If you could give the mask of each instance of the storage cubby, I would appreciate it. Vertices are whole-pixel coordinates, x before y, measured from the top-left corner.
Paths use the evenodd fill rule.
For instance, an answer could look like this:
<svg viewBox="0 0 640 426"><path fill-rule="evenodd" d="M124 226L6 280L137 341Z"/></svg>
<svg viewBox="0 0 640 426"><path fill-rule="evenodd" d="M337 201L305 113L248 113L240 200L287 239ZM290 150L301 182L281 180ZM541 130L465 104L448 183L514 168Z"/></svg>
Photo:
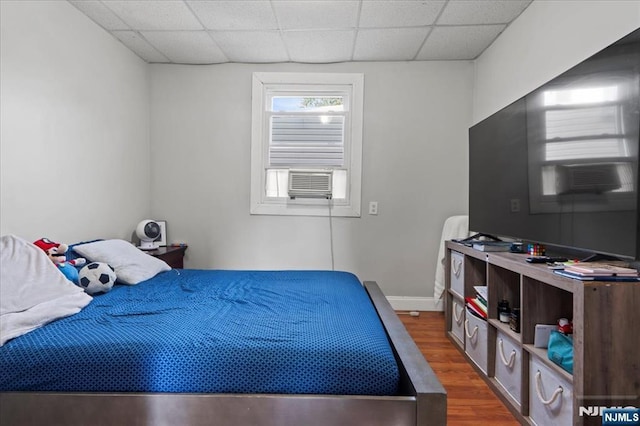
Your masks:
<svg viewBox="0 0 640 426"><path fill-rule="evenodd" d="M445 309L446 333L522 424L587 425L601 425L602 417L586 415L580 407L640 406L640 364L637 352L637 338L640 322L640 282L578 281L555 274L543 264L530 264L525 261L527 255L504 252L482 252L458 243L447 242ZM574 360L573 375L549 360L547 349L534 347L536 324L556 324L561 317L573 321ZM475 297L474 286L488 286L488 321L482 320L466 311L464 297ZM497 308L499 300L507 300L511 309L520 308L519 332L512 330L509 324L500 322ZM454 291L450 285L455 282L459 291ZM459 265L457 277L453 267Z"/></svg>
<svg viewBox="0 0 640 426"><path fill-rule="evenodd" d="M466 315L465 314L465 306L464 302L460 299L452 299L452 307L451 326L450 330L453 337L457 339L456 343L460 346L464 346L464 327Z"/></svg>
<svg viewBox="0 0 640 426"><path fill-rule="evenodd" d="M521 308L520 275L514 272L504 268L489 264L487 280L488 289L489 323L499 331L504 334L517 341L521 340L520 334L512 330L510 326L510 322L506 323L499 320L498 305L502 300L506 300L509 304L509 309Z"/></svg>
<svg viewBox="0 0 640 426"><path fill-rule="evenodd" d="M487 374L488 370L488 349L487 345L488 341L488 327L486 321L474 315L467 311L466 316L464 329L465 344L464 342L465 351L468 356L483 373Z"/></svg>
<svg viewBox="0 0 640 426"><path fill-rule="evenodd" d="M497 308L498 304L502 299L508 301L510 309L516 308L520 308L521 304L520 297L520 275L504 268L489 265L488 270L488 275L487 284L489 288L489 318L494 319L498 319L498 312Z"/></svg>
<svg viewBox="0 0 640 426"><path fill-rule="evenodd" d="M448 263L450 265L449 270L449 283L450 281L449 289L455 296L464 297L465 291L465 280L464 273L465 269L464 266L465 258L463 254L455 251L450 251L450 259Z"/></svg>
<svg viewBox="0 0 640 426"><path fill-rule="evenodd" d="M484 260L469 256L465 256L465 297L471 297L475 296L474 286L481 286L486 285L487 269L487 265Z"/></svg>
<svg viewBox="0 0 640 426"><path fill-rule="evenodd" d="M503 390L513 401L513 402L520 409L522 402L522 381L523 351L521 346L518 341L513 339L502 330L498 330L496 337L494 372L493 376L498 384Z"/></svg>
<svg viewBox="0 0 640 426"><path fill-rule="evenodd" d="M475 257L467 255L455 250L447 250L445 262L447 279L447 285L445 293L445 303L449 308L445 310L445 319L447 330L455 344L464 351L466 343L470 338L465 335L466 331L474 335L473 340L474 347L478 344L483 345L478 353L486 353L486 330L473 332L474 328L469 326L468 322L469 318L465 308L465 297L473 297L475 294L474 285L486 285L487 267L484 256ZM477 333L481 333L481 339L479 343Z"/></svg>
<svg viewBox="0 0 640 426"><path fill-rule="evenodd" d="M536 324L557 324L559 318L567 318L572 321L573 315L573 294L565 290L525 276L523 279L523 297L524 305L521 310L521 324L522 342L526 344L534 344L535 328Z"/></svg>

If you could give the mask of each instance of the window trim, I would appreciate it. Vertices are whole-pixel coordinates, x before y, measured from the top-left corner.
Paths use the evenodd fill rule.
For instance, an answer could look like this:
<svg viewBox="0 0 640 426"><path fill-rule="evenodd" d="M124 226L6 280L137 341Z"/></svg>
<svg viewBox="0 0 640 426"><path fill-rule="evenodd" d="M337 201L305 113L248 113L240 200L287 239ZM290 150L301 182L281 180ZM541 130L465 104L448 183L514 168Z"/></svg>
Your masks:
<svg viewBox="0 0 640 426"><path fill-rule="evenodd" d="M252 121L250 213L258 215L289 215L312 216L328 216L330 207L332 216L353 217L361 217L361 191L364 79L364 75L360 73L303 73L257 72L253 74L252 89ZM269 122L266 111L267 92L275 86L282 86L284 91L295 85L326 87L331 90L338 86L350 86L350 115L349 126L345 130L345 142L348 138L348 147L349 155L345 159L349 162L344 168L348 169L348 201L342 203L324 200L310 199L267 199L265 181L267 162L264 154L268 148Z"/></svg>

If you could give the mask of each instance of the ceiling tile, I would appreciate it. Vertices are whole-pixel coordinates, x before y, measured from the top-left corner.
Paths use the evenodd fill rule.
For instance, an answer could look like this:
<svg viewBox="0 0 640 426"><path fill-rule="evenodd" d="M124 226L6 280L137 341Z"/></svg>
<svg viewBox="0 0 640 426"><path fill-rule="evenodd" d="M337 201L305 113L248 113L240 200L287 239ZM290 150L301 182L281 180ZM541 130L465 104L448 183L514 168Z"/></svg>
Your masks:
<svg viewBox="0 0 640 426"><path fill-rule="evenodd" d="M362 2L359 24L361 28L372 27L402 27L421 26L432 25L446 1L392 1L370 0Z"/></svg>
<svg viewBox="0 0 640 426"><path fill-rule="evenodd" d="M340 29L355 28L356 25L359 1L344 0L338 1L334 1L328 0L324 1L314 0L305 1L293 0L273 0L272 3L281 29L287 30L296 29Z"/></svg>
<svg viewBox="0 0 640 426"><path fill-rule="evenodd" d="M137 33L133 31L112 31L113 35L118 39L126 46L144 60L150 63L165 63L170 61L165 56L160 53L143 38Z"/></svg>
<svg viewBox="0 0 640 426"><path fill-rule="evenodd" d="M530 4L532 0L100 0L68 0L81 12L108 31L139 56L149 62L203 63L244 62L250 63L285 62L321 63L351 61L440 60L466 60L476 58Z"/></svg>
<svg viewBox="0 0 640 426"><path fill-rule="evenodd" d="M363 29L359 30L357 35L354 54L354 60L361 61L392 60L410 60L414 58L425 38L430 28L419 28L387 29Z"/></svg>
<svg viewBox="0 0 640 426"><path fill-rule="evenodd" d="M531 2L531 0L450 0L447 4L442 14L436 23L439 25L463 25L488 24L509 23L521 13Z"/></svg>
<svg viewBox="0 0 640 426"><path fill-rule="evenodd" d="M289 58L280 34L278 31L230 31L226 32L211 32L211 35L230 61L235 62L253 62L257 63L276 62L288 62Z"/></svg>
<svg viewBox="0 0 640 426"><path fill-rule="evenodd" d="M99 1L70 1L73 5L99 25L107 30L128 30L129 26L122 21L116 14Z"/></svg>
<svg viewBox="0 0 640 426"><path fill-rule="evenodd" d="M271 4L268 0L262 0L240 1L188 1L188 4L205 27L206 29L217 30L248 30L277 29L277 24Z"/></svg>
<svg viewBox="0 0 640 426"><path fill-rule="evenodd" d="M221 63L229 61L224 54L211 38L207 32L203 31L146 31L141 33L154 47L173 62L187 64L204 64Z"/></svg>
<svg viewBox="0 0 640 426"><path fill-rule="evenodd" d="M114 0L104 1L104 4L115 13L127 24L133 29L138 30L199 30L204 28L202 26L184 2L180 1L146 1L134 0L128 1Z"/></svg>
<svg viewBox="0 0 640 426"><path fill-rule="evenodd" d="M287 31L282 34L287 46L291 60L296 62L317 63L326 63L350 61L352 53L355 34L355 30L334 30L330 31Z"/></svg>
<svg viewBox="0 0 640 426"><path fill-rule="evenodd" d="M446 60L465 59L469 60L474 59L484 51L506 27L506 25L499 25L462 26L442 27L435 27L427 39L416 59L421 60Z"/></svg>

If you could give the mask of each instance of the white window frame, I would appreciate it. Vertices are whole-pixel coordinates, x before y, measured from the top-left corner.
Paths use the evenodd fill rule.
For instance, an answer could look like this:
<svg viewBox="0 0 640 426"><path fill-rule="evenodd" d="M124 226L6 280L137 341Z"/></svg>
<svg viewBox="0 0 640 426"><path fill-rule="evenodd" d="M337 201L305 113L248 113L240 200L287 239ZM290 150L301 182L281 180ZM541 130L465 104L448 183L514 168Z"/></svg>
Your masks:
<svg viewBox="0 0 640 426"><path fill-rule="evenodd" d="M363 120L364 74L355 73L292 73L258 72L253 74L252 93L252 124L250 213L260 215L281 215L326 216L361 217L362 138ZM300 87L300 95L312 90L320 90L324 88L331 91L338 87L349 93L349 119L345 124L345 163L343 169L347 169L347 195L344 201L331 201L319 199L306 199L272 198L266 197L266 185L265 180L268 163L269 136L269 115L266 104L269 98L269 94L280 89L284 92L290 93L295 87Z"/></svg>

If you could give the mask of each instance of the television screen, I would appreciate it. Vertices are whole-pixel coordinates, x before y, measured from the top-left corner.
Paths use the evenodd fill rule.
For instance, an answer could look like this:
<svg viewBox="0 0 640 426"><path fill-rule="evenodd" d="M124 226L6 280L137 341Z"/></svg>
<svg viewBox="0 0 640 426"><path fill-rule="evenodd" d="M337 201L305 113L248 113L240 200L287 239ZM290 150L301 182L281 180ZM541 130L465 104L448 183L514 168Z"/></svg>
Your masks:
<svg viewBox="0 0 640 426"><path fill-rule="evenodd" d="M638 216L638 160L640 124L640 33L639 29L469 129L469 205L470 227L472 231L592 252L636 259L640 258Z"/></svg>

